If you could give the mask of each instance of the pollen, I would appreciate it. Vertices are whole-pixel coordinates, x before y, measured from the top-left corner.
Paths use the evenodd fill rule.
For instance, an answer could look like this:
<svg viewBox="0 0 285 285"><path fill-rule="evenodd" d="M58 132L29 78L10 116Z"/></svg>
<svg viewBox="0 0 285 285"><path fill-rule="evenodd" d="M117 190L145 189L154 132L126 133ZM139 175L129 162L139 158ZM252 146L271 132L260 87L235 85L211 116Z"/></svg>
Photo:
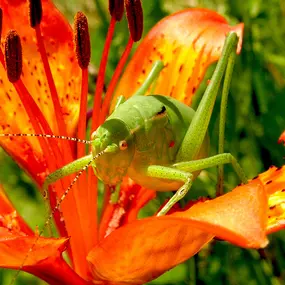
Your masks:
<svg viewBox="0 0 285 285"><path fill-rule="evenodd" d="M1 226L6 228L10 230L11 232L18 233L20 232L20 226L17 219L18 216L16 211L14 211L10 213L5 215L0 215L0 224Z"/></svg>
<svg viewBox="0 0 285 285"><path fill-rule="evenodd" d="M9 81L13 83L19 80L20 77L22 72L22 48L20 38L16 31L14 30L10 30L7 35L5 41L5 57L7 72L8 77Z"/></svg>
<svg viewBox="0 0 285 285"><path fill-rule="evenodd" d="M31 27L35 28L36 26L40 24L42 17L42 5L41 0L29 0L29 11L30 23Z"/></svg>
<svg viewBox="0 0 285 285"><path fill-rule="evenodd" d="M109 0L109 11L111 16L115 18L116 21L120 21L122 18L124 11L124 0Z"/></svg>
<svg viewBox="0 0 285 285"><path fill-rule="evenodd" d="M141 38L143 30L143 12L140 0L125 0L125 4L127 15L128 23L131 36L134 42L139 41Z"/></svg>
<svg viewBox="0 0 285 285"><path fill-rule="evenodd" d="M86 17L82 12L78 12L75 16L74 21L74 33L75 51L79 66L83 69L88 67L90 60L91 53L90 48L90 39L88 27L88 22Z"/></svg>

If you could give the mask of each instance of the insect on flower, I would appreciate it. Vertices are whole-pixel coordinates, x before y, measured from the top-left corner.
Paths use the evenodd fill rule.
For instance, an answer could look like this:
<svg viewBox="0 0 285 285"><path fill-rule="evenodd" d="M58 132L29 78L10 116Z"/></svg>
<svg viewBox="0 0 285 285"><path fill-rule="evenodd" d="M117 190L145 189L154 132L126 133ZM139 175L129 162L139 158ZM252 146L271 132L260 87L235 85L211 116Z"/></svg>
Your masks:
<svg viewBox="0 0 285 285"><path fill-rule="evenodd" d="M221 133L219 153L209 157L207 129L217 95L224 77L223 98L227 97L236 52L241 50L242 24L231 28L218 13L203 9L186 10L168 17L160 22L145 39L131 62L114 95L114 91L123 68L134 42L139 40L142 34L142 8L139 0L109 1L111 19L98 76L95 94L90 140L86 140L86 120L88 77L88 66L90 59L90 43L87 20L83 13L78 13L75 18L74 35L69 26L50 1L29 1L29 10L26 1L1 1L3 17L3 33L5 37L5 52L1 51L1 61L3 68L1 75L4 93L1 98L5 103L1 109L1 144L36 181L44 196L47 192L52 212L43 229L35 234L16 213L2 191L1 232L0 252L5 254L0 266L31 272L51 284L127 284L144 284L191 257L215 236L243 247L260 248L267 244L266 234L284 227L284 196L279 184L284 183L284 168L273 169L248 183L240 166L232 155L223 151L223 141ZM201 200L193 206L188 205L182 210L176 211L171 207L187 194L200 170L231 162L244 185L218 198ZM102 95L107 58L115 26L122 17L125 3L130 31L130 38L103 100ZM176 191L172 198L153 217L137 220L138 211L156 195L156 191ZM208 65L220 57L219 62L196 112L188 106ZM97 176L105 183L105 204L99 226L97 219ZM45 238L41 236L53 216L61 238ZM125 76L132 71L137 80L129 82L124 92ZM71 263L70 268L60 255L66 249ZM143 50L145 59L138 69L136 59ZM173 72L174 81L167 85L166 81ZM222 115L220 133L224 130L225 120ZM191 35L185 32L185 26L194 31ZM85 144L92 147L86 156ZM74 36L76 59L73 45L70 40ZM151 39L154 46L146 48ZM215 38L215 42L207 42L208 38ZM268 207L272 210L267 221ZM114 102L108 115L112 97ZM267 191L274 199L269 200ZM155 95L147 96L152 90ZM274 182L268 183L274 175ZM223 176L220 166L221 180Z"/></svg>

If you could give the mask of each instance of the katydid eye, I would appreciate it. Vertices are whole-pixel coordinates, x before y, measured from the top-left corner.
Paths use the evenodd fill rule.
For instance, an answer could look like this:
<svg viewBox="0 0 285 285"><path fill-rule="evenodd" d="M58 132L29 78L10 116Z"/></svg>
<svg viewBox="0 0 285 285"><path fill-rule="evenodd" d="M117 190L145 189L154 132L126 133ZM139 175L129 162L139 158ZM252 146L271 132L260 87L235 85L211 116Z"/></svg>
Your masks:
<svg viewBox="0 0 285 285"><path fill-rule="evenodd" d="M97 136L97 132L95 130L91 135L91 140L94 140Z"/></svg>
<svg viewBox="0 0 285 285"><path fill-rule="evenodd" d="M124 139L122 142L121 140L119 144L120 150L124 150L127 149L128 145L126 141Z"/></svg>

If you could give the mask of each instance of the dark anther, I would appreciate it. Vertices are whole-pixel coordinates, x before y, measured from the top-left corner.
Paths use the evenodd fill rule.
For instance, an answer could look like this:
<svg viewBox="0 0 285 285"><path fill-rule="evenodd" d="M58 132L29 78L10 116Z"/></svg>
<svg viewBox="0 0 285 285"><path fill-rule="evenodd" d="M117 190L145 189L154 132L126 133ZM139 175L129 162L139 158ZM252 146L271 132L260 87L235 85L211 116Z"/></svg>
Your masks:
<svg viewBox="0 0 285 285"><path fill-rule="evenodd" d="M36 26L40 24L42 17L42 5L41 0L29 0L29 9L30 23L31 27L35 28Z"/></svg>
<svg viewBox="0 0 285 285"><path fill-rule="evenodd" d="M91 53L90 48L90 39L88 26L88 22L86 17L82 12L78 12L75 16L74 21L74 38L76 55L79 65L82 69L88 67L90 60Z"/></svg>
<svg viewBox="0 0 285 285"><path fill-rule="evenodd" d="M22 48L20 38L16 31L14 30L10 30L7 35L5 41L5 56L6 66L8 78L10 82L14 82L18 81L21 75L22 71Z"/></svg>
<svg viewBox="0 0 285 285"><path fill-rule="evenodd" d="M111 16L115 18L116 21L120 21L122 18L124 11L124 0L109 0L109 11Z"/></svg>
<svg viewBox="0 0 285 285"><path fill-rule="evenodd" d="M140 0L125 0L125 4L127 15L128 23L131 36L134 42L139 41L141 38L143 30L143 12Z"/></svg>

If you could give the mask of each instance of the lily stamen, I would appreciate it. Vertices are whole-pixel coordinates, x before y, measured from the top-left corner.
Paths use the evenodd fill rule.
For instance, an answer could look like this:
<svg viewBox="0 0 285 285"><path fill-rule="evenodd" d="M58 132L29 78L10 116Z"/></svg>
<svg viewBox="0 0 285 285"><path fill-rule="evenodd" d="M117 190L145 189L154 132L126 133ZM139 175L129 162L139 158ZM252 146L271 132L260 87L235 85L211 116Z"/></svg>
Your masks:
<svg viewBox="0 0 285 285"><path fill-rule="evenodd" d="M82 12L78 12L75 17L74 24L74 35L75 49L78 62L82 72L81 94L79 118L86 118L87 108L88 82L88 67L90 60L91 53L90 50L90 39L88 27L88 22L86 16ZM86 136L86 120L80 119L78 126L78 137L84 139ZM77 159L85 155L85 147L79 143L77 146Z"/></svg>

